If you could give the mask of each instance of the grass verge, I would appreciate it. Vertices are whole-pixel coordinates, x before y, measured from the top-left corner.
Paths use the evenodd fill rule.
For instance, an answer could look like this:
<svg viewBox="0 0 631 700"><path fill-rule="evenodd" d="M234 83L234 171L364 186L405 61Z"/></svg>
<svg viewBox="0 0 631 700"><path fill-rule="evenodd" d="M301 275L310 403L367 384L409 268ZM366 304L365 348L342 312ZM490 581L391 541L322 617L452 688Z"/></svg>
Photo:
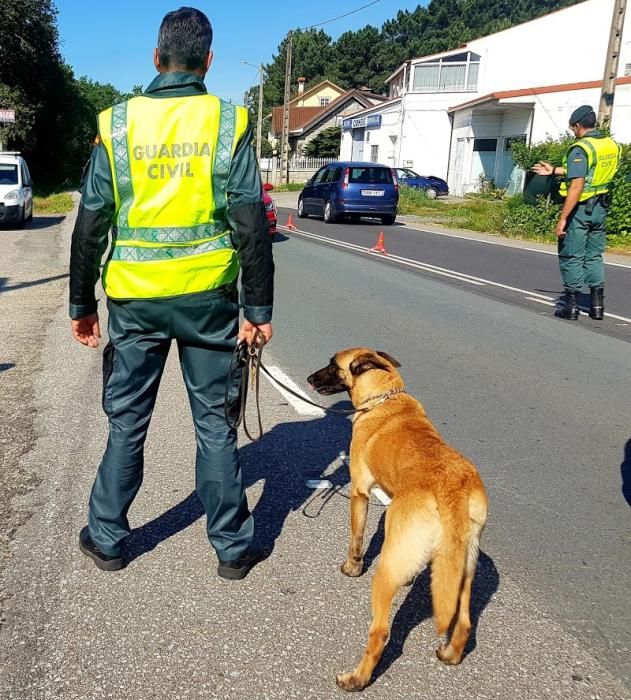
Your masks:
<svg viewBox="0 0 631 700"><path fill-rule="evenodd" d="M66 192L47 195L49 196L34 196L34 212L37 214L62 214L71 211L73 207L73 201L71 195Z"/></svg>
<svg viewBox="0 0 631 700"><path fill-rule="evenodd" d="M526 204L520 195L502 200L484 199L478 197L464 198L458 201L431 200L422 191L402 186L400 193L399 214L416 216L420 222L444 227L482 232L511 238L556 244L557 240L554 229L560 208L555 205L547 205L543 203L533 206ZM607 252L626 254L631 253L631 235L609 235L607 241Z"/></svg>
<svg viewBox="0 0 631 700"><path fill-rule="evenodd" d="M304 183L290 183L286 184L282 184L274 186L273 192L297 192L302 191L305 185Z"/></svg>

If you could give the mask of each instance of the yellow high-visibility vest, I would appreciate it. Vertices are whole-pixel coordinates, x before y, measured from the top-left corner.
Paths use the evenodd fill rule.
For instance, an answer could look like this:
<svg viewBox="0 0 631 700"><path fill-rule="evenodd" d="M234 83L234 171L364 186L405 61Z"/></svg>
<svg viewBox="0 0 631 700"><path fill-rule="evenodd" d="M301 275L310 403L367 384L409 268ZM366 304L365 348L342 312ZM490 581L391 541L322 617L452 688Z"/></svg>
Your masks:
<svg viewBox="0 0 631 700"><path fill-rule="evenodd" d="M586 154L588 166L588 170L583 190L579 198L580 203L591 198L609 192L609 185L615 175L619 165L621 150L620 146L610 137L597 138L585 136L571 146L564 158L563 166L567 172L569 154L573 148L580 147ZM565 180L561 183L559 191L562 196L567 196L569 182Z"/></svg>
<svg viewBox="0 0 631 700"><path fill-rule="evenodd" d="M165 98L139 96L106 110L99 115L100 138L108 152L113 179L116 208L113 230L114 244L103 273L103 286L108 297L118 300L169 297L210 290L234 281L238 277L239 263L232 243L227 216L226 185L231 163L237 144L247 129L247 109L229 104L212 95L201 94L193 96Z"/></svg>

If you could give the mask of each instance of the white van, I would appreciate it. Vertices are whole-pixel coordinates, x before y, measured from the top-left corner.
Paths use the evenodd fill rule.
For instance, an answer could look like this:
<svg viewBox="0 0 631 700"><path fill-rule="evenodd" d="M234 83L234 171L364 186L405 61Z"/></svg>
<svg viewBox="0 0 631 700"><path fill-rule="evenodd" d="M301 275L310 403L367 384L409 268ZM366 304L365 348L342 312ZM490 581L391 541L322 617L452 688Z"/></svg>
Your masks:
<svg viewBox="0 0 631 700"><path fill-rule="evenodd" d="M25 161L18 152L0 152L0 225L6 225L23 228L25 221L31 221L33 214L33 193L31 177Z"/></svg>

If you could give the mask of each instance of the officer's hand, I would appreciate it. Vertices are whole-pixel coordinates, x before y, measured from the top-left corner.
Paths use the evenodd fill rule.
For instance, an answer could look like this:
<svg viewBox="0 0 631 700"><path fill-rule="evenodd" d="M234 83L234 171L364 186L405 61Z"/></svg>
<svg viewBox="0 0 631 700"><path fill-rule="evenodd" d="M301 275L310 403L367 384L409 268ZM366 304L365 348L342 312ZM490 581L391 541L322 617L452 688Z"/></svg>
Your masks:
<svg viewBox="0 0 631 700"><path fill-rule="evenodd" d="M98 312L79 319L71 320L71 328L72 334L75 340L82 344L92 348L98 347L101 338Z"/></svg>
<svg viewBox="0 0 631 700"><path fill-rule="evenodd" d="M532 167L532 171L539 175L548 176L554 174L555 167L549 163L541 161Z"/></svg>
<svg viewBox="0 0 631 700"><path fill-rule="evenodd" d="M255 335L257 331L263 334L267 345L271 340L273 335L272 324L254 324L246 319L242 323L240 331L238 335L238 342L245 341L248 345L252 344Z"/></svg>
<svg viewBox="0 0 631 700"><path fill-rule="evenodd" d="M560 217L555 230L557 237L561 237L565 235L567 226L567 219L564 217Z"/></svg>

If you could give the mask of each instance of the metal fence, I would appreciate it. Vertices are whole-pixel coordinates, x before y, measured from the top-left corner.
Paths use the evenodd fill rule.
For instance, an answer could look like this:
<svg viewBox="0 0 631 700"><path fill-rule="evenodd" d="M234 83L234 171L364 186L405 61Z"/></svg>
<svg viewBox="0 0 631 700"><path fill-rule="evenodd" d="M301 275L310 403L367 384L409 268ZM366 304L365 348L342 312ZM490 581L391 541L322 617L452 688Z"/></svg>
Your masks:
<svg viewBox="0 0 631 700"><path fill-rule="evenodd" d="M287 181L291 183L303 183L313 175L322 167L337 160L333 158L317 158L302 156L295 156L289 159L288 166ZM284 181L282 177L280 157L260 158L260 169L264 181L272 184L277 185Z"/></svg>

